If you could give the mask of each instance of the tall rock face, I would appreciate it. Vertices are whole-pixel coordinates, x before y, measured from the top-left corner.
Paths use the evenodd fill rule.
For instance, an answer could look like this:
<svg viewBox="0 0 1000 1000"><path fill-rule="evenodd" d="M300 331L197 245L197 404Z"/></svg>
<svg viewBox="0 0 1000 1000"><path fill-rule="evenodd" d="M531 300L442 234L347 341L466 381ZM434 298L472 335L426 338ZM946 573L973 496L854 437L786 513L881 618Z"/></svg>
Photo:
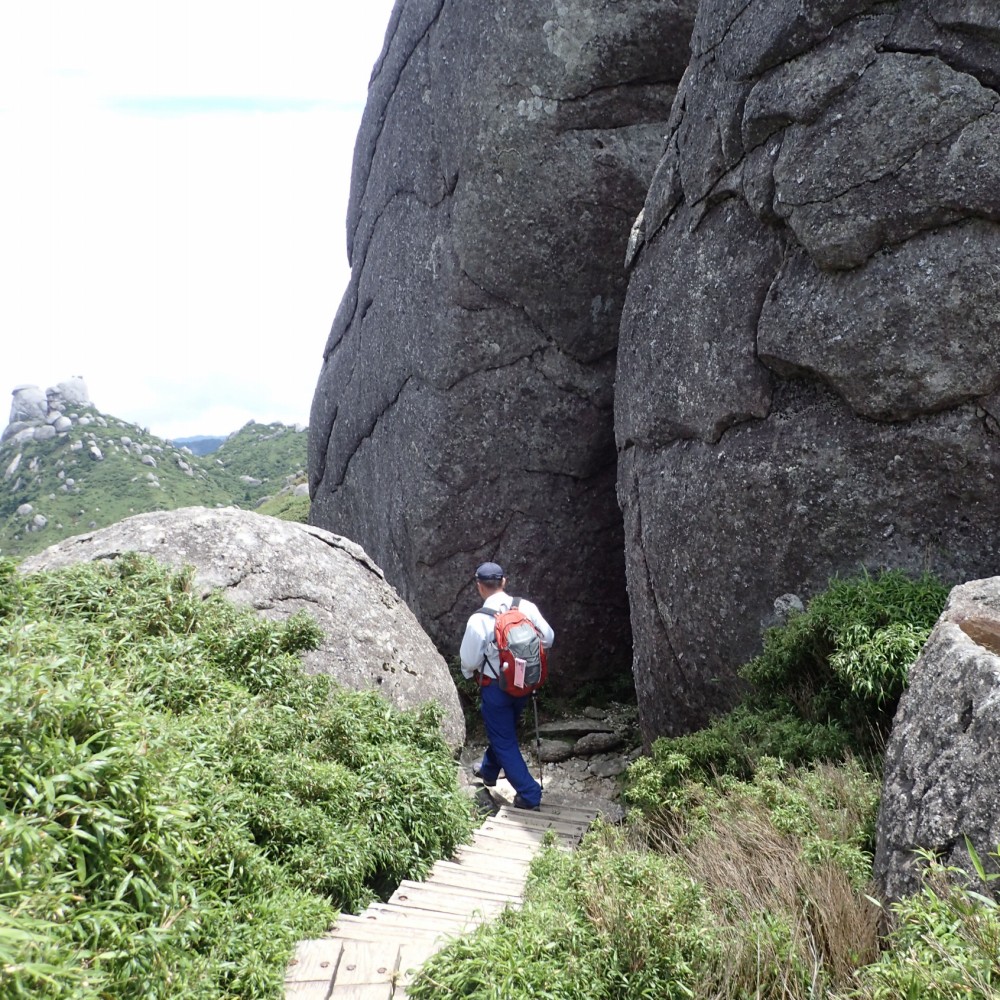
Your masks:
<svg viewBox="0 0 1000 1000"><path fill-rule="evenodd" d="M938 0L701 1L692 40L692 59L675 100L666 146L629 245L630 281L621 325L616 392L616 433L635 649L635 674L646 738L689 730L731 704L738 689L735 668L754 654L775 598L790 591L808 598L834 574L877 565L932 570L954 580L996 571L1000 527L994 512L1000 471L1000 337L1000 17L993 5Z"/></svg>
<svg viewBox="0 0 1000 1000"><path fill-rule="evenodd" d="M511 591L536 598L557 631L551 678L573 683L631 663L622 520L617 504L612 398L619 318L627 288L622 264L627 238L662 150L666 120L687 58L696 0L549 0L536 4L499 4L492 0L398 0L374 75L356 149L348 227L352 279L331 331L310 417L310 479L313 522L363 543L442 649L456 648L466 616L478 605L471 577L478 562L495 559L508 570Z"/></svg>

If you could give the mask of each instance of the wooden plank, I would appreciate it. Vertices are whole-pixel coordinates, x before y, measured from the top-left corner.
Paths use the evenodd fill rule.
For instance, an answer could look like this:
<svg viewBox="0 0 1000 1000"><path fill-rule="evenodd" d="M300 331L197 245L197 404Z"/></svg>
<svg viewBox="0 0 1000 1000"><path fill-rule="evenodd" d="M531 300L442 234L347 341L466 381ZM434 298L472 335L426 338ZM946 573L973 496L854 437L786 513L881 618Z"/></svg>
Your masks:
<svg viewBox="0 0 1000 1000"><path fill-rule="evenodd" d="M286 1000L329 1000L332 987L332 979L312 982L286 982L284 992Z"/></svg>
<svg viewBox="0 0 1000 1000"><path fill-rule="evenodd" d="M460 917L452 915L437 914L401 907L393 907L383 904L377 913L370 913L365 918L372 923L400 928L404 934L411 928L435 932L440 935L457 935L469 927L477 925L481 921L474 917Z"/></svg>
<svg viewBox="0 0 1000 1000"><path fill-rule="evenodd" d="M399 942L381 944L368 942L347 941L344 946L330 1000L390 1000L397 972L399 959Z"/></svg>
<svg viewBox="0 0 1000 1000"><path fill-rule="evenodd" d="M379 926L377 922L369 919L364 915L352 916L342 915L326 934L331 937L348 936L358 928L364 928L373 929Z"/></svg>
<svg viewBox="0 0 1000 1000"><path fill-rule="evenodd" d="M495 805L501 810L505 809L510 812L517 814L521 813L531 816L548 815L588 822L592 822L600 812L598 808L560 800L556 801L544 798L538 810L519 809L513 805L513 796L509 797L495 791L490 795Z"/></svg>
<svg viewBox="0 0 1000 1000"><path fill-rule="evenodd" d="M501 875L494 870L482 871L450 861L439 861L432 867L428 881L439 881L444 884L463 885L475 890L495 891L504 894L518 895L523 892L524 878L516 875Z"/></svg>
<svg viewBox="0 0 1000 1000"><path fill-rule="evenodd" d="M499 839L514 844L538 847L550 831L526 828L516 824L504 824L491 822L482 825L476 832L475 836L479 838L487 837ZM556 833L557 841L567 842L567 838L563 835ZM569 839L569 843L576 843L578 839L574 837Z"/></svg>
<svg viewBox="0 0 1000 1000"><path fill-rule="evenodd" d="M439 889L454 895L468 896L478 900L504 902L520 900L523 886L514 883L510 889L505 891L498 890L486 879L481 876L469 878L468 873L464 879L461 875L449 875L445 873L437 873L426 882L416 884L429 889Z"/></svg>
<svg viewBox="0 0 1000 1000"><path fill-rule="evenodd" d="M415 924L411 921L402 922L393 915L384 915L373 921L366 921L365 926L345 929L342 940L378 941L406 939L435 942L448 940L461 934L463 930L452 925L445 927L439 922L435 924L432 920L423 921Z"/></svg>
<svg viewBox="0 0 1000 1000"><path fill-rule="evenodd" d="M329 1000L333 985L332 978L319 981L285 982L284 993L286 1000Z"/></svg>
<svg viewBox="0 0 1000 1000"><path fill-rule="evenodd" d="M365 940L369 941L393 939L397 936L395 925L388 925L383 921L370 921L356 917L352 917L346 920L342 916L327 935L336 940ZM433 940L438 934L438 930L424 929L418 927L410 927L407 931L408 936L423 938Z"/></svg>
<svg viewBox="0 0 1000 1000"><path fill-rule="evenodd" d="M480 913L485 916L494 916L501 912L507 904L507 900L486 899L472 895L449 892L443 887L426 887L422 889L408 890L391 898L391 903L427 912L470 916L474 913Z"/></svg>
<svg viewBox="0 0 1000 1000"><path fill-rule="evenodd" d="M530 866L531 856L515 857L504 856L495 851L472 845L465 845L456 851L454 860L459 864L487 874L498 870L508 877L512 873L522 876L526 875L527 871Z"/></svg>
<svg viewBox="0 0 1000 1000"><path fill-rule="evenodd" d="M539 847L540 836L530 841L520 839L515 835L521 831L514 830L512 837L506 840L502 834L492 831L485 831L481 828L473 832L471 843L462 847L471 846L491 850L502 856L523 857L530 861L538 851ZM537 835L539 831L533 831Z"/></svg>
<svg viewBox="0 0 1000 1000"><path fill-rule="evenodd" d="M524 879L535 855L516 857L504 856L489 847L472 843L457 849L451 861L469 867L478 867L483 874L495 873L504 878Z"/></svg>
<svg viewBox="0 0 1000 1000"><path fill-rule="evenodd" d="M473 905L484 903L490 903L501 908L513 898L518 898L517 894L488 892L481 892L458 885L446 885L436 882L403 882L388 902L393 903L404 903L411 902L423 896L433 899L439 896L448 901L462 902Z"/></svg>
<svg viewBox="0 0 1000 1000"><path fill-rule="evenodd" d="M341 955L342 947L340 943L326 938L299 941L287 968L285 978L286 983L305 983L326 981L329 987L332 982Z"/></svg>
<svg viewBox="0 0 1000 1000"><path fill-rule="evenodd" d="M534 811L522 810L513 810L517 812L527 812L534 815L551 816L593 822L599 814L599 809L571 803L548 801L543 800L539 809Z"/></svg>
<svg viewBox="0 0 1000 1000"><path fill-rule="evenodd" d="M406 988L414 979L423 965L438 949L429 950L419 944L405 943L400 950L399 973L396 983L396 991L393 996L395 1000L406 995Z"/></svg>
<svg viewBox="0 0 1000 1000"><path fill-rule="evenodd" d="M551 829L580 837L586 832L592 824L588 821L567 819L534 813L527 813L522 810L514 810L502 809L494 816L489 818L488 822L515 823L524 828L545 830Z"/></svg>
<svg viewBox="0 0 1000 1000"><path fill-rule="evenodd" d="M528 861L532 860L538 852L539 848L537 843L516 842L493 834L476 831L469 847L490 853L496 858L509 858Z"/></svg>
<svg viewBox="0 0 1000 1000"><path fill-rule="evenodd" d="M374 904L367 909L365 916L369 920L374 913L378 916L395 916L403 920L416 923L427 922L429 918L423 911L417 911L408 906L390 902ZM440 919L449 921L453 924L460 926L465 922L465 916L460 914L442 914Z"/></svg>
<svg viewBox="0 0 1000 1000"><path fill-rule="evenodd" d="M394 993L394 987L390 984L358 984L358 985L339 987L335 986L329 1000L392 1000Z"/></svg>

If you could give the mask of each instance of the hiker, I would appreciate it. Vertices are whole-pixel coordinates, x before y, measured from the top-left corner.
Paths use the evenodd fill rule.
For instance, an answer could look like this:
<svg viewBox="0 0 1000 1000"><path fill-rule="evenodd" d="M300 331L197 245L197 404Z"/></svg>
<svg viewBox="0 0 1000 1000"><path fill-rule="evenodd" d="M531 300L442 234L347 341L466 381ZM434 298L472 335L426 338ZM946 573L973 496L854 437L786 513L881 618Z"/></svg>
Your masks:
<svg viewBox="0 0 1000 1000"><path fill-rule="evenodd" d="M495 640L495 618L482 609L489 609L498 614L511 608L515 600L505 592L506 578L501 567L493 562L485 562L476 569L475 582L484 607L470 616L461 644L460 656L463 676L478 679L481 696L481 712L489 741L481 763L472 769L488 788L496 785L501 769L516 791L514 807L537 810L541 803L542 788L531 774L520 750L516 731L517 723L530 699L528 695L516 697L503 690L498 682L500 658ZM542 646L547 649L554 641L554 632L533 602L521 598L516 606L537 628Z"/></svg>

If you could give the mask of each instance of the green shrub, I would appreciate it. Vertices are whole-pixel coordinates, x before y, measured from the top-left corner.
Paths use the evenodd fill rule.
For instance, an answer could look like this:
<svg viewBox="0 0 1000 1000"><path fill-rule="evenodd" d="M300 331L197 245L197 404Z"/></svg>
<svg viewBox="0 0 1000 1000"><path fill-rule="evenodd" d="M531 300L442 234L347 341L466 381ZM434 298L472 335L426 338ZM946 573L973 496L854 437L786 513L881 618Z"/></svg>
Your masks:
<svg viewBox="0 0 1000 1000"><path fill-rule="evenodd" d="M921 891L891 906L892 929L884 952L879 961L859 971L859 986L843 995L858 1000L995 1000L1000 996L1000 911L996 898L982 884L995 882L997 876L986 874L972 851L973 863L979 870L979 882L960 869L944 866L930 854L923 851L924 873Z"/></svg>
<svg viewBox="0 0 1000 1000"><path fill-rule="evenodd" d="M827 989L850 982L856 968L876 957L878 909L870 900L871 846L878 799L878 781L857 763L790 768L775 760L763 758L749 783L730 776L711 783L688 782L680 791L684 803L636 821L638 830L660 851L679 860L700 889L712 915L711 925L719 943L716 961L699 968L695 996L741 999L748 997L823 997Z"/></svg>
<svg viewBox="0 0 1000 1000"><path fill-rule="evenodd" d="M293 522L308 523L311 509L311 502L309 496L298 496L286 493L281 493L262 502L255 508L258 513Z"/></svg>
<svg viewBox="0 0 1000 1000"><path fill-rule="evenodd" d="M279 997L285 965L296 940L323 932L339 908L358 908L405 877L418 876L468 834L472 818L434 709L400 714L375 694L337 691L327 678L303 674L295 656L318 641L316 623L298 615L279 625L236 609L217 596L203 601L192 593L190 574L168 572L149 560L126 556L109 566L90 565L3 583L4 601L0 627L0 935L0 995L7 997Z"/></svg>
<svg viewBox="0 0 1000 1000"><path fill-rule="evenodd" d="M783 709L757 710L744 704L704 729L682 737L658 739L654 742L650 756L638 759L629 767L625 797L629 804L648 810L655 810L670 803L678 790L688 781L709 781L716 776L728 775L745 780L751 778L763 757L778 758L791 765L805 764L812 761L842 759L850 746L849 736L837 725L808 722Z"/></svg>
<svg viewBox="0 0 1000 1000"><path fill-rule="evenodd" d="M409 994L416 998L570 998L695 997L743 999L754 997L818 998L851 981L856 968L875 958L879 910L870 900L870 841L877 804L877 781L857 763L794 769L765 758L751 783L730 777L711 784L689 782L683 787L684 803L620 828L602 827L587 836L575 855L546 851L532 866L524 907L454 943L430 960Z"/></svg>
<svg viewBox="0 0 1000 1000"><path fill-rule="evenodd" d="M801 612L765 634L762 653L739 671L752 685L752 691L737 708L696 733L654 741L650 756L634 763L628 771L626 797L631 804L649 810L668 803L686 780L704 781L721 774L749 779L761 758L772 757L797 765L820 760L839 760L852 753L874 758L880 754L909 670L943 608L949 590L930 575L913 580L901 573L890 571L843 580L836 579Z"/></svg>
<svg viewBox="0 0 1000 1000"><path fill-rule="evenodd" d="M910 668L943 609L949 588L929 574L913 579L898 571L885 571L872 576L865 573L852 579L833 579L826 590L812 599L804 612L793 615L784 626L768 630L763 640L763 651L739 672L754 686L753 705L785 708L806 721L838 725L850 734L855 751L881 750Z"/></svg>

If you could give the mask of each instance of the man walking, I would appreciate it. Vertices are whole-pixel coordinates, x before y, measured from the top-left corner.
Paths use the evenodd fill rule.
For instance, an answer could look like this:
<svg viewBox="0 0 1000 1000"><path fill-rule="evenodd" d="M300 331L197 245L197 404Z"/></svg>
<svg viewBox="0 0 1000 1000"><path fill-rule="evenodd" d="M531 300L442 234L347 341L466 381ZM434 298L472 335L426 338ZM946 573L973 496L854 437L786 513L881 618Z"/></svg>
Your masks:
<svg viewBox="0 0 1000 1000"><path fill-rule="evenodd" d="M482 715L489 741L481 763L473 771L487 787L495 786L501 769L516 791L514 806L523 809L538 809L541 801L541 787L530 773L521 753L516 732L517 722L528 704L529 696L516 697L502 691L498 682L500 661L494 635L494 617L480 610L470 616L462 641L460 653L463 676L477 679L480 685ZM478 567L475 577L476 587L484 607L498 614L509 609L514 601L505 591L507 581L500 565L488 561ZM554 632L534 603L521 597L517 608L538 628L542 645L547 649L553 644Z"/></svg>

